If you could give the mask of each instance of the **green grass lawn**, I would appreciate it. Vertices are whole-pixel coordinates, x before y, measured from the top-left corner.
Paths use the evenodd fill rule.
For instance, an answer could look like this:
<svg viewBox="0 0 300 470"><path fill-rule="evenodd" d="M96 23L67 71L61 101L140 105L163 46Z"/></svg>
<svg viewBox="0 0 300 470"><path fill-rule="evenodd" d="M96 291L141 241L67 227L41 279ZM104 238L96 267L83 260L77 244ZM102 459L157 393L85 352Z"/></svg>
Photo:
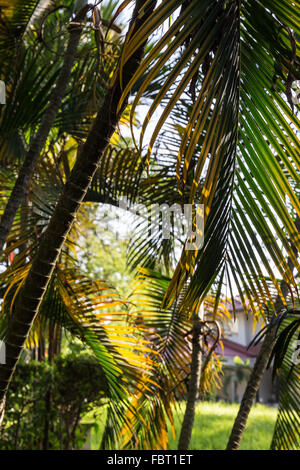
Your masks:
<svg viewBox="0 0 300 470"><path fill-rule="evenodd" d="M202 402L197 405L196 417L190 446L190 450L221 450L225 448L233 422L238 410L238 404L229 404L220 402L216 403L208 402ZM242 442L241 449L248 450L268 450L270 446L274 426L276 418L276 409L262 405L254 405L251 411L247 426ZM103 430L104 414L100 412L96 419L96 425L93 429L91 435L91 449L99 449L100 442ZM169 449L176 449L182 419L184 411L184 404L178 406L178 412L175 418L176 437L174 440L171 430L169 434ZM89 424L94 419L94 413L90 413L84 421Z"/></svg>
<svg viewBox="0 0 300 470"><path fill-rule="evenodd" d="M198 404L196 412L196 416L190 446L190 450L220 450L225 449L227 442L239 405L235 404L203 402ZM251 411L240 449L249 450L269 450L276 417L276 409L262 405L254 405ZM176 439L174 440L170 432L170 438L169 449L176 449L178 437L184 409L182 406L182 411L176 419L175 425L176 429Z"/></svg>

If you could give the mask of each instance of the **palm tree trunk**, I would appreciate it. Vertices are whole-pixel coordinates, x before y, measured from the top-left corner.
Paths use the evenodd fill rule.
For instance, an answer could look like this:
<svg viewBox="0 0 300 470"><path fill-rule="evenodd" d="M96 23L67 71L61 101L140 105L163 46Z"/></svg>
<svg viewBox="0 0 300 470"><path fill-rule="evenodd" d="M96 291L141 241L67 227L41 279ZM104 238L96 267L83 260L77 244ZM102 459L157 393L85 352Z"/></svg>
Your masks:
<svg viewBox="0 0 300 470"><path fill-rule="evenodd" d="M251 373L248 383L241 402L240 407L233 426L226 450L238 450L244 433L250 411L257 393L273 347L275 338L275 326L267 332Z"/></svg>
<svg viewBox="0 0 300 470"><path fill-rule="evenodd" d="M191 438L194 421L196 405L199 392L200 384L201 370L202 354L200 341L201 333L201 322L197 318L194 323L192 341L191 374L188 387L188 393L186 407L178 444L178 450L187 450L189 446Z"/></svg>
<svg viewBox="0 0 300 470"><path fill-rule="evenodd" d="M272 326L266 334L260 350L257 357L250 376L241 402L240 407L233 426L226 450L238 450L244 433L250 411L257 393L270 356L274 345L275 340L276 326ZM282 280L280 286L284 299L286 299L289 292L288 286L284 280ZM282 300L278 295L275 302L275 310L277 313L281 311L284 306ZM292 273L294 269L293 263L289 257L287 263ZM300 232L300 219L297 217L295 224L297 228L298 232ZM295 254L297 254L296 250L294 248Z"/></svg>
<svg viewBox="0 0 300 470"><path fill-rule="evenodd" d="M109 90L99 111L86 141L79 154L73 169L57 204L52 217L40 243L37 253L22 290L16 302L15 310L8 326L5 338L6 348L6 364L0 366L0 411L4 406L4 402L7 390L32 325L38 312L60 252L82 202L105 150L115 129L127 102L125 102L117 114L117 108L122 95L122 91L119 78ZM144 44L136 50L127 61L122 71L122 83L125 88L133 76L139 65L144 53ZM134 30L140 27L148 18L155 6L155 1L149 3L141 17L137 18L139 11L146 0L137 0L131 22L134 26Z"/></svg>
<svg viewBox="0 0 300 470"><path fill-rule="evenodd" d="M0 403L0 430L1 428L2 422L4 417L5 407L6 398L4 396L4 398Z"/></svg>
<svg viewBox="0 0 300 470"><path fill-rule="evenodd" d="M35 169L38 159L48 137L49 133L57 115L69 81L79 42L83 26L80 21L83 19L86 13L86 8L84 8L78 14L75 20L70 24L69 31L69 39L62 67L55 87L52 92L49 104L44 114L38 130L28 150L16 181L1 219L0 228L0 254L12 227L15 216L20 204L24 201L29 182Z"/></svg>

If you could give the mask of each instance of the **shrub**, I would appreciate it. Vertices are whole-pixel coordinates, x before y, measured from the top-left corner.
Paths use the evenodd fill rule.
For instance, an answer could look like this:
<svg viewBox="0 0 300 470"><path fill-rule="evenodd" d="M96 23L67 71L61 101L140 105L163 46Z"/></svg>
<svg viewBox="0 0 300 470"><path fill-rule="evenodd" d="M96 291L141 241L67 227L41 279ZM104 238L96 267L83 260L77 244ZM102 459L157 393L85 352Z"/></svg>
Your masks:
<svg viewBox="0 0 300 470"><path fill-rule="evenodd" d="M30 361L30 362L21 361L18 366L15 375L8 392L7 398L5 419L1 430L0 449L5 450L20 449L24 450L33 449L78 449L82 447L85 441L90 425L81 423L81 417L94 406L103 405L106 395L106 384L103 372L95 359L89 356L75 356L71 355L65 358L57 357L52 364L45 362Z"/></svg>

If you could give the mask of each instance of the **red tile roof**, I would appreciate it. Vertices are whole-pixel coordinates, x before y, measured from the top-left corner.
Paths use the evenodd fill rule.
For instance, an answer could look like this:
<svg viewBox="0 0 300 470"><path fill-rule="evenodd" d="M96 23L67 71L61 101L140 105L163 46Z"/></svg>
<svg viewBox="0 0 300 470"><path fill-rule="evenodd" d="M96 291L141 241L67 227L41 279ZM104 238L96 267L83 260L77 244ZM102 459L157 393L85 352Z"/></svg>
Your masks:
<svg viewBox="0 0 300 470"><path fill-rule="evenodd" d="M224 357L228 356L231 357L239 356L240 358L245 359L249 358L256 357L260 349L260 345L255 346L248 349L247 348L247 347L225 338L225 339L222 340L224 348ZM223 356L223 352L221 347L219 345L216 349L216 353L220 355L221 356Z"/></svg>

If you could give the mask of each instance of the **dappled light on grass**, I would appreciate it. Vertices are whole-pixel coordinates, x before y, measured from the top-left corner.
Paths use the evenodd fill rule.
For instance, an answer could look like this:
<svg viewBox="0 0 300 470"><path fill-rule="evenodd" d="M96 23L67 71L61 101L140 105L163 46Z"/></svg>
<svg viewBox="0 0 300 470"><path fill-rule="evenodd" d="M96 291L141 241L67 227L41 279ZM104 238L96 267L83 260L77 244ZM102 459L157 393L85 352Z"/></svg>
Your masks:
<svg viewBox="0 0 300 470"><path fill-rule="evenodd" d="M231 404L219 402L217 403L202 402L197 405L196 411L195 422L189 450L224 450L237 412L239 404ZM276 409L262 405L255 405L251 411L249 420L241 446L241 450L269 450L276 418ZM177 440L172 439L171 432L169 436L169 449L177 449L178 430L177 432ZM175 425L177 430L180 429L180 425L183 415L183 410L176 419Z"/></svg>
<svg viewBox="0 0 300 470"><path fill-rule="evenodd" d="M226 446L228 437L232 427L234 419L237 413L239 404L236 403L232 404L221 402L202 402L197 404L195 422L191 440L190 450L224 450ZM266 406L266 405L257 404L252 408L246 430L241 446L241 450L269 450L276 418L276 408ZM105 406L87 414L83 422L91 425L90 441L91 449L95 450L99 449L103 432L105 421ZM176 434L176 440L172 436L171 428L169 431L169 444L168 449L173 450L177 450L177 441L179 436L181 423L184 412L184 402L178 406L178 415L174 415Z"/></svg>

